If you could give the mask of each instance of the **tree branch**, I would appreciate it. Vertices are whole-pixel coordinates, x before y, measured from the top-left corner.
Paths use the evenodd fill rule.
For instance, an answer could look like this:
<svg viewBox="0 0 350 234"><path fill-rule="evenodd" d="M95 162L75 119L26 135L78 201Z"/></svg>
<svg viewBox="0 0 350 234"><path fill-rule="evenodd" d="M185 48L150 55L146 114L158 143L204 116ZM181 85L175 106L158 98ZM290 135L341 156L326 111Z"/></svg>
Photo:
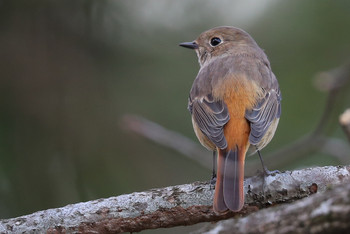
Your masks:
<svg viewBox="0 0 350 234"><path fill-rule="evenodd" d="M230 233L277 233L281 234L288 233L349 233L350 229L350 183L345 183L323 193L314 195L291 204L286 204L279 206L268 208L249 215L241 219L230 219L206 226L194 233L218 233L213 230L219 230L221 234Z"/></svg>
<svg viewBox="0 0 350 234"><path fill-rule="evenodd" d="M205 148L194 142L192 140L177 132L169 130L156 123L146 119L140 116L132 115L123 115L121 126L126 129L134 132L161 145L168 147L182 154L195 161L200 163L203 167L211 168L212 160L208 157L204 157L202 156L208 154L208 152Z"/></svg>
<svg viewBox="0 0 350 234"><path fill-rule="evenodd" d="M198 182L189 184L156 189L87 202L74 204L59 208L42 211L12 219L0 220L0 232L12 232L17 233L26 232L31 233L35 232L60 233L70 232L79 233L105 233L136 232L141 230L182 225L189 225L201 222L214 221L235 217L245 216L256 211L260 208L267 207L272 205L294 201L314 193L323 193L330 186L350 181L350 165L340 167L319 167L280 173L265 178L257 176L246 179L244 183L246 202L243 210L237 213L229 212L222 214L215 214L212 209L213 189L209 183Z"/></svg>

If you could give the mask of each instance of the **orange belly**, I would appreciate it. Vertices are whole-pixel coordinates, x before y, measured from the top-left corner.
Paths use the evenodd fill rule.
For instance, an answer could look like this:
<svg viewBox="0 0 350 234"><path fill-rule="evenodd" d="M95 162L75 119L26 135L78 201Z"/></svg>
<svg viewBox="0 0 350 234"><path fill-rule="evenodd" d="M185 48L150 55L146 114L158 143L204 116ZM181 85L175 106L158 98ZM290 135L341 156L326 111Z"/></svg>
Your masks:
<svg viewBox="0 0 350 234"><path fill-rule="evenodd" d="M245 113L246 109L250 108L251 102L249 97L243 92L237 92L237 93L229 96L225 98L225 102L227 106L229 112L230 118L229 122L224 126L224 133L229 149L233 149L237 146L245 153L249 146L249 142L250 126L248 122L245 117Z"/></svg>

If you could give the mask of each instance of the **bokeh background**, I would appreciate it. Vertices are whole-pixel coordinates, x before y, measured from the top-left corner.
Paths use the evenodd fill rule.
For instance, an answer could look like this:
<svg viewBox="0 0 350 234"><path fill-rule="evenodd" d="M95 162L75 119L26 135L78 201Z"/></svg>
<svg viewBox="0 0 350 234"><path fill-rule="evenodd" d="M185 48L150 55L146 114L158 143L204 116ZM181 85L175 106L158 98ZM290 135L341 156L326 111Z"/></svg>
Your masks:
<svg viewBox="0 0 350 234"><path fill-rule="evenodd" d="M189 113L186 108L188 93L199 67L195 53L177 46L180 42L193 40L202 32L214 26L230 25L242 28L251 34L268 55L274 72L278 78L283 96L281 122L273 140L263 152L267 166L272 159L268 157L270 153L291 143L315 129L325 106L327 94L316 89L314 83L314 75L345 63L350 58L350 1L331 1L224 0L218 1L201 0L179 1L138 0L130 1L87 0L61 1L46 0L38 1L0 0L0 218L10 218L44 209L58 207L68 204L154 188L210 179L211 173L209 169L177 152L148 140L126 129L122 120L126 114L139 115L186 136L197 142L193 132ZM316 150L296 160L289 160L294 154L288 154L286 164L274 169L285 170L317 165L336 165L342 163L334 157ZM333 126L327 135L346 144L346 138L337 124L337 117L350 103L349 95L343 95L332 118ZM258 160L254 155L247 160ZM212 157L210 152L202 157Z"/></svg>

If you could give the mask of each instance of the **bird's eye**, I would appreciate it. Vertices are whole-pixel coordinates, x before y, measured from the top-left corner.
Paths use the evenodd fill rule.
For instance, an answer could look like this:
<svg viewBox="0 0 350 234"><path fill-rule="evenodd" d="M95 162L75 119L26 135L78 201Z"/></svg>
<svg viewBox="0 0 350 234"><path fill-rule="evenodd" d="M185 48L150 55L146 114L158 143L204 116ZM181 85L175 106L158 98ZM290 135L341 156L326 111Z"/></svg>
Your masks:
<svg viewBox="0 0 350 234"><path fill-rule="evenodd" d="M220 44L221 43L221 39L217 37L213 37L210 41L211 46L216 46Z"/></svg>

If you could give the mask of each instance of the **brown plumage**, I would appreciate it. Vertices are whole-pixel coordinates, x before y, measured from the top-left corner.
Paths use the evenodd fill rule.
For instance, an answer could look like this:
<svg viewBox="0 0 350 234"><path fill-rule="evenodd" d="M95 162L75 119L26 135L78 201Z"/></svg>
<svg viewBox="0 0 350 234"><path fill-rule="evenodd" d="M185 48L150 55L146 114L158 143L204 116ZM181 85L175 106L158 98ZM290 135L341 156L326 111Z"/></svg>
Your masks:
<svg viewBox="0 0 350 234"><path fill-rule="evenodd" d="M217 27L204 32L194 41L179 44L184 47L195 49L201 67L190 91L188 107L191 113L194 130L201 144L210 150L218 151L217 177L213 207L216 212L222 212L228 209L235 211L241 210L244 204L244 193L243 189L245 156L249 148L253 151L260 150L270 142L276 130L281 111L280 101L281 97L278 82L272 71L267 57L248 33L240 29L232 27Z"/></svg>

